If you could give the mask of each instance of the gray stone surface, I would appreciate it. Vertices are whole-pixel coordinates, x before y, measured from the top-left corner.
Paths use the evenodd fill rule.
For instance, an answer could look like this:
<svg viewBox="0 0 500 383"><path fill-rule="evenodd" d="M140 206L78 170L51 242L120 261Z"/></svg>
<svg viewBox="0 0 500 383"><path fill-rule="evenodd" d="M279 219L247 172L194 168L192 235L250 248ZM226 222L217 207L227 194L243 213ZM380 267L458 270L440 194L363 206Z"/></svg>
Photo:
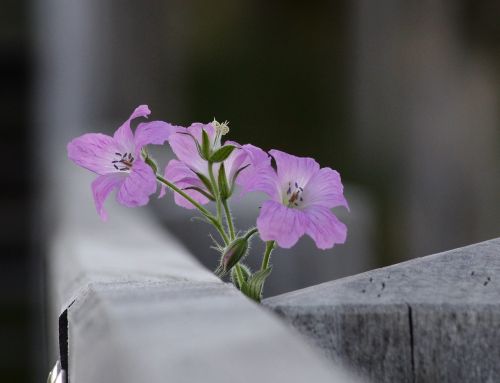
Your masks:
<svg viewBox="0 0 500 383"><path fill-rule="evenodd" d="M450 251L417 259L267 299L264 303L285 318L322 348L331 359L343 361L361 371L375 382L500 382L500 238L489 241Z"/></svg>
<svg viewBox="0 0 500 383"><path fill-rule="evenodd" d="M242 295L230 285L223 283L201 265L169 235L161 230L151 217L137 209L133 210L108 204L110 219L106 224L100 222L93 208L86 178L78 174L67 187L67 201L62 200L63 208L59 228L54 234L48 260L50 285L49 300L51 307L52 344L57 342L57 316L62 313L60 331L63 368L67 357L69 383L121 382L264 382L352 382L359 381L338 365L334 366L290 327Z"/></svg>

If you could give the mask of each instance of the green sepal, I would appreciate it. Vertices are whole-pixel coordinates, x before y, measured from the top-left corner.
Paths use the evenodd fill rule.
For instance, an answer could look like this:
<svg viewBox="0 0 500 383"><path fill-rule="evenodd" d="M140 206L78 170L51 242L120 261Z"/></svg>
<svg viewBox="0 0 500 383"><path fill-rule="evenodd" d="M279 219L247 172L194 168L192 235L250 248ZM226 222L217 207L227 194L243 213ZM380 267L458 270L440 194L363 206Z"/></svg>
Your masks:
<svg viewBox="0 0 500 383"><path fill-rule="evenodd" d="M262 294L265 281L272 271L272 267L268 267L267 269L261 270L250 276L248 278L245 282L240 289L245 295L259 303L262 298Z"/></svg>
<svg viewBox="0 0 500 383"><path fill-rule="evenodd" d="M222 200L226 200L230 197L231 193L231 191L227 183L227 177L226 175L224 163L221 163L219 170L218 177L218 187L220 195L222 199Z"/></svg>
<svg viewBox="0 0 500 383"><path fill-rule="evenodd" d="M232 152L233 152L236 147L232 145L225 145L220 148L211 155L209 161L215 163L221 162L227 159Z"/></svg>
<svg viewBox="0 0 500 383"><path fill-rule="evenodd" d="M192 187L188 187L181 189L184 190L194 190L205 196L207 198L212 201L215 201L215 198L210 194L204 190L198 187L190 186Z"/></svg>
<svg viewBox="0 0 500 383"><path fill-rule="evenodd" d="M207 177L201 173L199 173L195 172L195 173L200 180L202 182L209 192L209 193L213 195L213 189L212 184L208 177Z"/></svg>
<svg viewBox="0 0 500 383"><path fill-rule="evenodd" d="M201 148L202 158L206 160L208 160L210 158L211 150L211 146L209 137L207 133L203 128L202 130L202 143Z"/></svg>

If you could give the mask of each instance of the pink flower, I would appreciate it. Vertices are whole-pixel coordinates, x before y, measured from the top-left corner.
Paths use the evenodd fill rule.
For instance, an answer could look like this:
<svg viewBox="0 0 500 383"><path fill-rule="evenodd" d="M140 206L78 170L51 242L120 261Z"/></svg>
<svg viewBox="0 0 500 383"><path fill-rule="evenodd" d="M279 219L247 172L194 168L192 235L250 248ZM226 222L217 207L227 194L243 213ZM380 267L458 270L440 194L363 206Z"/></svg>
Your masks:
<svg viewBox="0 0 500 383"><path fill-rule="evenodd" d="M210 178L207 160L202 157L198 147L202 145L202 133L203 129L207 133L212 151L215 151L226 145L231 145L236 147L230 155L223 161L228 185L232 185L239 176L239 172L249 164L248 153L255 148L251 145L245 145L241 146L235 142L227 141L221 144L221 131L215 127L213 123L204 124L200 123L195 123L184 129L177 130L169 139L169 143L177 158L169 162L165 169L164 175L166 179L185 191L189 196L202 205L208 203L211 192L202 180L204 178L208 180ZM176 204L185 208L194 209L193 205L179 194L175 193L174 198ZM213 163L213 172L216 179L217 179L220 167L220 163ZM163 186L159 197L165 196L165 189Z"/></svg>
<svg viewBox="0 0 500 383"><path fill-rule="evenodd" d="M337 206L348 206L343 194L343 187L338 172L329 168L321 168L314 159L297 157L277 150L271 150L270 153L276 162L276 171L269 165L264 166L261 160L260 172L255 177L249 177L245 181L247 189L263 191L271 198L263 203L257 221L257 227L263 241L276 241L280 247L289 248L296 244L299 238L305 234L309 235L320 249L328 249L339 243L345 243L347 230L345 225L337 219L330 209Z"/></svg>
<svg viewBox="0 0 500 383"><path fill-rule="evenodd" d="M135 109L131 116L118 129L112 137L101 133L88 133L72 140L67 146L68 156L74 163L99 175L92 183L92 191L97 211L103 221L107 221L107 213L104 208L104 201L113 190L118 189L116 199L120 204L130 207L142 206L148 203L150 195L157 190L156 176L150 166L145 163L141 156L141 149L146 145L151 144L162 145L177 128L163 121L155 121L139 124L134 135L129 124L132 120L139 117L146 117L151 113L147 105L141 105Z"/></svg>

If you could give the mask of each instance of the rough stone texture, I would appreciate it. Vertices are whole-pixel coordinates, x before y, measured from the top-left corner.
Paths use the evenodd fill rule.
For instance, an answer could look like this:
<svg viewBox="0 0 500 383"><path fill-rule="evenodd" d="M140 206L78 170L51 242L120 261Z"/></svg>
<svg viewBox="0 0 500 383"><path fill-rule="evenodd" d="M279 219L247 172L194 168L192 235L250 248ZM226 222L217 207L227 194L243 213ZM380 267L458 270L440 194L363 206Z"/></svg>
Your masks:
<svg viewBox="0 0 500 383"><path fill-rule="evenodd" d="M110 220L107 224L100 223L93 209L67 201L58 231L54 235L48 261L51 285L49 296L53 314L51 325L55 330L58 314L62 314L60 323L67 326L67 340L62 327L61 351L68 353L60 356L63 363L66 355L69 383L184 382L314 382L354 382L358 380L346 373L342 367L332 365L291 328L243 296L230 285L223 283L191 257L189 253L138 209L133 210L109 205ZM73 180L67 194L73 199L90 200L87 181L83 178Z"/></svg>
<svg viewBox="0 0 500 383"><path fill-rule="evenodd" d="M343 361L361 371L372 380L378 382L500 382L500 276L500 238L489 241L450 251L417 259L267 299L265 303L319 345L331 359Z"/></svg>

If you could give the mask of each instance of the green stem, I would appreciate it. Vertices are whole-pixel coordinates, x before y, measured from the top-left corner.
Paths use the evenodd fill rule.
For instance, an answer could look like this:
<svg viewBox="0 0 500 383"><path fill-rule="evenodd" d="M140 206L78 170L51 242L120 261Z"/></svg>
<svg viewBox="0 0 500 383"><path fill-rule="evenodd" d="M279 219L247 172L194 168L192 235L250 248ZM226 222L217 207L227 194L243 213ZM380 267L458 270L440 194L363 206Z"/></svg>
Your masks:
<svg viewBox="0 0 500 383"><path fill-rule="evenodd" d="M264 270L268 268L269 267L270 257L275 245L275 241L270 241L266 242L266 247L262 263L261 268L261 270Z"/></svg>
<svg viewBox="0 0 500 383"><path fill-rule="evenodd" d="M241 287L245 281L244 280L244 276L240 266L239 263L234 266L236 271L238 282L241 290Z"/></svg>
<svg viewBox="0 0 500 383"><path fill-rule="evenodd" d="M235 233L234 226L230 210L227 200L223 200L222 203L222 204L224 208L226 218L226 222L230 233L230 237L233 241L235 237Z"/></svg>
<svg viewBox="0 0 500 383"><path fill-rule="evenodd" d="M218 185L214 176L213 171L213 164L212 162L208 162L208 168L210 180L211 181L214 192L216 199L217 221L221 222L222 215L222 211L220 194L218 189Z"/></svg>
<svg viewBox="0 0 500 383"><path fill-rule="evenodd" d="M221 236L226 245L230 242L230 241L222 226L219 219L215 218L212 213L201 205L186 193L175 185L159 175L156 175L157 180L161 183L168 187L186 199L196 207L213 225L217 230Z"/></svg>
<svg viewBox="0 0 500 383"><path fill-rule="evenodd" d="M258 232L258 229L254 227L255 228L250 229L245 235L245 237L247 240L251 238L254 234Z"/></svg>

